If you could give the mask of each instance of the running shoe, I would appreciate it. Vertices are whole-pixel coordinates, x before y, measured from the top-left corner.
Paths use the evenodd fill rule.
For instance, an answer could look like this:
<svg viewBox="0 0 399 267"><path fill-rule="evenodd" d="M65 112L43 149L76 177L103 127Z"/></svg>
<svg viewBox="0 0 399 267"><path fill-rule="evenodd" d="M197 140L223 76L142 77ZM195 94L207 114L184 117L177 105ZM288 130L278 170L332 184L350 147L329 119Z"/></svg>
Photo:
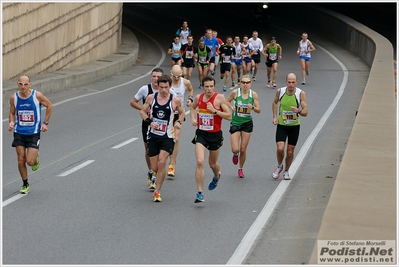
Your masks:
<svg viewBox="0 0 399 267"><path fill-rule="evenodd" d="M29 184L25 185L23 185L20 190L20 193L23 194L27 194L29 192L30 188Z"/></svg>
<svg viewBox="0 0 399 267"><path fill-rule="evenodd" d="M175 171L176 171L174 166L173 165L169 165L168 170L168 171L167 175L173 177L175 176Z"/></svg>
<svg viewBox="0 0 399 267"><path fill-rule="evenodd" d="M148 185L150 185L152 181L153 173L152 169L151 171L148 171L147 176L148 176L148 180L147 181Z"/></svg>
<svg viewBox="0 0 399 267"><path fill-rule="evenodd" d="M198 192L196 196L195 203L203 202L204 201L204 197L202 192Z"/></svg>
<svg viewBox="0 0 399 267"><path fill-rule="evenodd" d="M226 92L226 86L223 86L223 91Z"/></svg>
<svg viewBox="0 0 399 267"><path fill-rule="evenodd" d="M308 76L309 75L309 71L306 71L306 75Z"/></svg>
<svg viewBox="0 0 399 267"><path fill-rule="evenodd" d="M32 167L32 171L36 171L39 167L40 165L39 156L37 156L36 161L37 162L33 165L32 165L31 169Z"/></svg>
<svg viewBox="0 0 399 267"><path fill-rule="evenodd" d="M279 166L278 165L274 171L271 176L272 176L273 179L278 179L282 170L283 170L283 165Z"/></svg>
<svg viewBox="0 0 399 267"><path fill-rule="evenodd" d="M277 86L275 81L274 83L273 81L272 86L275 88Z"/></svg>
<svg viewBox="0 0 399 267"><path fill-rule="evenodd" d="M238 164L238 154L234 154L232 160L233 164L236 165Z"/></svg>
<svg viewBox="0 0 399 267"><path fill-rule="evenodd" d="M250 74L254 73L253 72L253 68L250 69Z"/></svg>
<svg viewBox="0 0 399 267"><path fill-rule="evenodd" d="M162 200L160 192L154 192L153 196L154 202L162 202Z"/></svg>
<svg viewBox="0 0 399 267"><path fill-rule="evenodd" d="M305 85L306 81L302 81L302 85Z"/></svg>
<svg viewBox="0 0 399 267"><path fill-rule="evenodd" d="M238 79L238 85L240 85L240 79Z"/></svg>
<svg viewBox="0 0 399 267"><path fill-rule="evenodd" d="M233 88L235 86L235 82L233 80L232 85Z"/></svg>
<svg viewBox="0 0 399 267"><path fill-rule="evenodd" d="M283 174L283 179L286 180L291 180L291 178L288 172L289 171L284 171Z"/></svg>
<svg viewBox="0 0 399 267"><path fill-rule="evenodd" d="M254 75L252 78L253 81L256 81L256 79Z"/></svg>
<svg viewBox="0 0 399 267"><path fill-rule="evenodd" d="M213 71L212 70L211 75L214 76L215 72Z"/></svg>
<svg viewBox="0 0 399 267"><path fill-rule="evenodd" d="M267 87L269 88L271 86L271 82L269 81L268 80Z"/></svg>
<svg viewBox="0 0 399 267"><path fill-rule="evenodd" d="M220 76L220 79L223 79L223 76Z"/></svg>
<svg viewBox="0 0 399 267"><path fill-rule="evenodd" d="M200 86L197 88L202 89L202 85L198 85Z"/></svg>
<svg viewBox="0 0 399 267"><path fill-rule="evenodd" d="M238 169L238 177L240 178L244 178L245 176L242 169Z"/></svg>
<svg viewBox="0 0 399 267"><path fill-rule="evenodd" d="M210 190L214 190L217 186L221 176L221 172L219 172L219 177L215 178L217 177L214 177L208 186L209 191Z"/></svg>

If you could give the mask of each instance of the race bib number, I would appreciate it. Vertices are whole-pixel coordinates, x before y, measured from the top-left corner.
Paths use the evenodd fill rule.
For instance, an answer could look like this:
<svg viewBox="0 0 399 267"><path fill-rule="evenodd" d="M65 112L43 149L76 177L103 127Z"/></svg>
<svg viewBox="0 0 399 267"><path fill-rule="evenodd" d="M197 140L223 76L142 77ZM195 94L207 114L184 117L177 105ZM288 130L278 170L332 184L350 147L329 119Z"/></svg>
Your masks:
<svg viewBox="0 0 399 267"><path fill-rule="evenodd" d="M246 117L250 116L251 111L252 110L248 108L248 104L238 103L237 104L237 116L242 117Z"/></svg>
<svg viewBox="0 0 399 267"><path fill-rule="evenodd" d="M186 51L186 58L190 59L193 58L193 51Z"/></svg>
<svg viewBox="0 0 399 267"><path fill-rule="evenodd" d="M282 116L283 120L285 124L292 124L296 122L297 120L297 114L292 111L283 111Z"/></svg>
<svg viewBox="0 0 399 267"><path fill-rule="evenodd" d="M269 54L269 59L272 60L277 60L277 54L275 53L273 54Z"/></svg>
<svg viewBox="0 0 399 267"><path fill-rule="evenodd" d="M223 59L223 63L230 63L230 56L224 56Z"/></svg>
<svg viewBox="0 0 399 267"><path fill-rule="evenodd" d="M19 124L22 126L33 126L34 124L34 111L30 110L22 110L18 111Z"/></svg>
<svg viewBox="0 0 399 267"><path fill-rule="evenodd" d="M161 136L165 135L165 134L167 130L167 125L168 121L167 120L163 120L155 118L154 117L153 122L156 122L158 125L158 127L154 129L153 128L149 128L151 129L150 131L154 134Z"/></svg>
<svg viewBox="0 0 399 267"><path fill-rule="evenodd" d="M199 62L202 63L206 63L206 57L199 57Z"/></svg>
<svg viewBox="0 0 399 267"><path fill-rule="evenodd" d="M198 129L207 131L215 129L214 128L214 114L213 114L209 111L205 109L200 109L198 115Z"/></svg>

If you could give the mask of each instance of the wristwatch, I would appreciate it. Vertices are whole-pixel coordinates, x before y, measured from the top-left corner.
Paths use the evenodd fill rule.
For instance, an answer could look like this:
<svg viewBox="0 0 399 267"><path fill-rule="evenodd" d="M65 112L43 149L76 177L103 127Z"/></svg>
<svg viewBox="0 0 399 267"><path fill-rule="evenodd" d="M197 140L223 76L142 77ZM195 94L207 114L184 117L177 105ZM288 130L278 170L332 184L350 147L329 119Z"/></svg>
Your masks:
<svg viewBox="0 0 399 267"><path fill-rule="evenodd" d="M214 114L217 114L218 110L216 110L215 109Z"/></svg>
<svg viewBox="0 0 399 267"><path fill-rule="evenodd" d="M45 121L44 120L43 124L48 125L50 123Z"/></svg>

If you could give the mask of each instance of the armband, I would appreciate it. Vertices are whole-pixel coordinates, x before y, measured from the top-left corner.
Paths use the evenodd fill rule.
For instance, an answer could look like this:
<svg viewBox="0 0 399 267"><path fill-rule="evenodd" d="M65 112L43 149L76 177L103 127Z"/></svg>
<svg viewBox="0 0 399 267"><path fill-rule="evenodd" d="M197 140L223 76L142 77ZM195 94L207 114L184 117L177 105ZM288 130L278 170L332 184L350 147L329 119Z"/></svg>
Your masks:
<svg viewBox="0 0 399 267"><path fill-rule="evenodd" d="M146 123L151 124L153 121L149 118L148 117L145 121Z"/></svg>
<svg viewBox="0 0 399 267"><path fill-rule="evenodd" d="M191 102L192 103L193 103L193 99L194 100L192 96L189 96L188 98Z"/></svg>

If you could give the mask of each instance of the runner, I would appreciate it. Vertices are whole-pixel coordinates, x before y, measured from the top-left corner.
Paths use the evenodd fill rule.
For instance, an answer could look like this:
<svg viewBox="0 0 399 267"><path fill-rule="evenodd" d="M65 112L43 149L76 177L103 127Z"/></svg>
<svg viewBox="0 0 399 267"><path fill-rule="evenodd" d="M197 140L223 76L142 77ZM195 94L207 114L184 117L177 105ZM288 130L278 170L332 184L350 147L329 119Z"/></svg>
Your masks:
<svg viewBox="0 0 399 267"><path fill-rule="evenodd" d="M257 31L253 31L252 36L248 41L251 45L252 44L254 51L252 55L252 58L254 62L254 67L252 80L255 81L256 81L256 77L255 77L258 71L258 67L261 60L261 59L260 55L263 50L263 43L261 39L259 38L258 37L258 33Z"/></svg>
<svg viewBox="0 0 399 267"><path fill-rule="evenodd" d="M15 147L18 161L18 168L23 184L19 192L22 194L27 194L30 190L30 186L28 180L28 176L27 165L31 166L32 171L37 171L40 165L39 154L40 134L47 131L49 122L52 112L53 105L44 94L31 88L32 84L28 75L21 75L17 81L18 91L11 95L9 102L10 106L9 113L9 119L8 130L13 132L13 138L12 147ZM46 112L44 118L42 116L42 106L46 106Z"/></svg>
<svg viewBox="0 0 399 267"><path fill-rule="evenodd" d="M267 87L270 87L271 83L271 72L273 68L273 75L272 86L274 87L278 86L276 84L278 61L282 59L282 47L276 42L276 38L275 37L271 37L271 42L266 45L263 51L263 53L266 57L267 77L268 78Z"/></svg>
<svg viewBox="0 0 399 267"><path fill-rule="evenodd" d="M180 42L180 37L179 35L175 35L174 40L174 42L172 42L168 49L168 55L171 55L171 62L172 66L177 65L181 66L181 52L180 50L182 45Z"/></svg>
<svg viewBox="0 0 399 267"><path fill-rule="evenodd" d="M272 105L273 117L273 124L277 125L275 138L277 147L277 153L276 151L278 165L271 175L273 179L278 179L282 170L284 169L283 176L283 180L292 180L289 174L289 170L294 158L294 150L299 137L300 127L300 116L306 117L308 114L308 109L306 101L306 93L300 89L296 87L297 83L297 78L295 74L289 73L286 78L286 82L287 86L277 89ZM285 143L288 138L288 143L286 151L285 168L283 166L284 153Z"/></svg>
<svg viewBox="0 0 399 267"><path fill-rule="evenodd" d="M209 190L214 190L218 184L221 176L220 166L218 162L218 158L223 141L222 123L222 119L231 120L231 114L225 98L224 96L215 92L215 80L213 77L205 76L202 83L204 89L204 93L198 94L195 98L193 103L190 108L190 115L193 126L197 127L196 133L192 143L195 144L196 164L196 169L195 173L198 192L196 196L195 203L204 202L203 189L204 179L205 175L204 168L206 150L209 150L209 155L208 162L213 174L213 178L208 187Z"/></svg>
<svg viewBox="0 0 399 267"><path fill-rule="evenodd" d="M194 55L197 48L193 45L193 37L194 36L190 35L187 37L188 41L188 42L181 47L181 55L182 73L182 77L185 78L190 81L193 69L195 66L195 59Z"/></svg>
<svg viewBox="0 0 399 267"><path fill-rule="evenodd" d="M180 98L182 103L186 102L186 107L190 107L193 101L193 97L194 91L190 81L182 77L182 69L176 65L172 67L171 72L172 82L171 91L174 91L179 98ZM173 152L170 157L167 176L175 177L176 168L175 170L177 156L179 151L180 141L180 135L183 124L185 119L181 121L181 125L179 128L175 128L174 133L175 144ZM174 123L180 119L179 114L176 110L173 121ZM187 100L185 100L185 91L188 91L188 96ZM182 106L182 107L184 111L184 107Z"/></svg>
<svg viewBox="0 0 399 267"><path fill-rule="evenodd" d="M226 90L230 74L231 68L231 60L233 56L235 56L236 52L234 47L232 44L233 41L231 36L226 37L226 44L223 44L220 48L220 53L221 59L220 70L221 74L220 78L224 80L224 84L223 89L224 93Z"/></svg>
<svg viewBox="0 0 399 267"><path fill-rule="evenodd" d="M254 49L252 45L248 41L248 36L246 35L244 35L242 44L241 45L243 61L243 74L245 75L249 73L250 73L252 66L253 68L255 64L253 60L252 61L252 56L254 52Z"/></svg>
<svg viewBox="0 0 399 267"><path fill-rule="evenodd" d="M198 47L196 51L195 58L197 62L197 66L199 82L200 84L199 89L202 89L202 79L208 75L209 68L210 56L212 56L212 52L210 48L206 46L203 38L200 38Z"/></svg>
<svg viewBox="0 0 399 267"><path fill-rule="evenodd" d="M242 67L242 51L241 47L240 38L239 36L235 36L233 45L236 51L236 55L234 56L233 56L231 64L232 68L231 76L232 78L232 85L234 88L235 84L235 76L237 72L237 79L238 83L236 84L240 84L241 71Z"/></svg>
<svg viewBox="0 0 399 267"><path fill-rule="evenodd" d="M302 39L299 43L297 53L300 57L301 70L302 74L302 85L306 85L306 78L309 74L310 63L311 57L311 52L315 51L315 48L313 44L309 39L308 41L308 35L305 31L302 35Z"/></svg>
<svg viewBox="0 0 399 267"><path fill-rule="evenodd" d="M149 124L147 137L148 141L148 152L150 159L152 169L157 172L157 178L156 187L153 194L153 198L154 202L162 202L160 191L166 174L166 158L173 152L174 146L174 134L173 128L179 129L180 128L185 115L184 111L182 107L180 98L171 94L170 92L172 80L169 76L163 75L158 78L158 93L148 95L140 111L141 118ZM180 119L173 123L174 113L177 109ZM150 115L148 118L148 110L150 110Z"/></svg>
<svg viewBox="0 0 399 267"><path fill-rule="evenodd" d="M253 111L259 114L261 110L257 93L251 89L251 80L249 75L244 75L242 78L240 87L233 90L227 100L228 105L233 112L232 115L232 119L230 125L230 139L233 156L232 161L235 166L239 163L238 176L240 178L244 178L243 166L245 165L247 148L253 129L253 121L251 113ZM231 105L231 101L235 101L233 105Z"/></svg>

